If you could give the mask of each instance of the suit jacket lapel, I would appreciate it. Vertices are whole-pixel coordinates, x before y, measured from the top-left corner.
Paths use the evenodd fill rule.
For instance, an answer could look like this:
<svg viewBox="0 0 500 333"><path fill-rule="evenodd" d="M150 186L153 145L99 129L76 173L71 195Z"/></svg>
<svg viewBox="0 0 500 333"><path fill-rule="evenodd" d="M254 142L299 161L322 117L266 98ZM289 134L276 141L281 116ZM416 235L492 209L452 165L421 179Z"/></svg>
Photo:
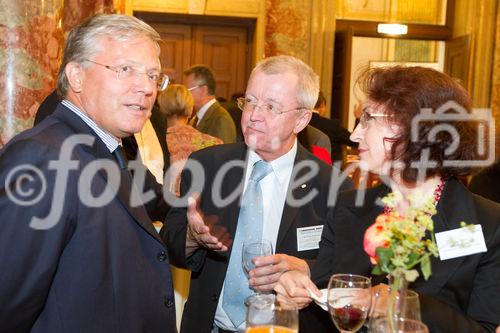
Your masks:
<svg viewBox="0 0 500 333"><path fill-rule="evenodd" d="M88 160L111 160L118 166L114 157L109 151L104 143L98 138L93 130L87 125L74 113L60 103L53 115L66 124L74 130L75 134L86 134L95 138L94 144L90 146L84 145L79 146L91 156ZM132 207L130 203L130 199L132 191L138 192L132 182L132 176L129 171L125 170L120 176L121 184L117 191L117 198L138 224L154 238L163 244L163 242L154 228L151 220L147 214L143 205L136 207ZM108 183L108 174L99 168L98 174Z"/></svg>
<svg viewBox="0 0 500 333"><path fill-rule="evenodd" d="M306 182L292 189L294 179L298 179L307 173L308 169L304 168L297 170L295 166L301 161L306 160L307 153L304 147L298 144L297 149L297 154L294 163L293 171L291 175L286 198L279 229L276 244L276 248L280 248L285 236L290 228L292 227L294 220L301 207L294 205L290 205L288 199L290 196L296 200L305 196L311 190L312 184L312 179L310 179Z"/></svg>
<svg viewBox="0 0 500 333"><path fill-rule="evenodd" d="M218 102L216 102L210 106L205 113L201 119L199 123L196 127L199 131L203 132L206 131L206 128L208 120L219 106Z"/></svg>
<svg viewBox="0 0 500 333"><path fill-rule="evenodd" d="M226 209L225 216L227 216L227 223L225 224L232 239L234 239L238 222L239 214L244 186L245 172L246 168L234 167L226 175L224 184L221 186L222 190L222 195L225 196L229 195L231 192L236 191L238 194L238 198L232 201ZM247 156L248 151L246 147L242 144L241 154L237 157L235 159L244 163L246 163L248 154Z"/></svg>

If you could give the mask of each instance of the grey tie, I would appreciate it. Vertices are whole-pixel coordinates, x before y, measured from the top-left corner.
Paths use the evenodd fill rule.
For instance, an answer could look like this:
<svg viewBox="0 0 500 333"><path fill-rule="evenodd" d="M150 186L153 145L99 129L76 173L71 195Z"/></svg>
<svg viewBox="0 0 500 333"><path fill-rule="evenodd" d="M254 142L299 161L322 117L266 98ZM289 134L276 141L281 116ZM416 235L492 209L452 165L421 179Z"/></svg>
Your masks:
<svg viewBox="0 0 500 333"><path fill-rule="evenodd" d="M242 263L242 247L244 242L258 242L262 240L263 222L263 206L262 193L259 182L263 178L273 170L267 162L260 160L254 164L252 172L243 197L238 220L237 228L231 252L228 268L226 275L224 289L222 307L236 328L245 320L245 311L244 300L252 294L247 278L243 270Z"/></svg>

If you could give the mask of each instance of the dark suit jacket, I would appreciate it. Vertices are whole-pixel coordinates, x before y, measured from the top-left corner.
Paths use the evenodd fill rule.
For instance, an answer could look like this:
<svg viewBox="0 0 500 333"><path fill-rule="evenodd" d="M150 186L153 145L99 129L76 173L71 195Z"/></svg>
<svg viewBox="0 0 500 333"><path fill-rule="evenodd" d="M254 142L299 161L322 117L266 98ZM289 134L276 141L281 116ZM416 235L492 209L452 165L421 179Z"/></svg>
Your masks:
<svg viewBox="0 0 500 333"><path fill-rule="evenodd" d="M210 106L199 123L196 127L199 131L216 137L222 139L224 143L234 143L236 139L236 128L234 123L232 119L227 110L222 107L219 102L215 102L214 104Z"/></svg>
<svg viewBox="0 0 500 333"><path fill-rule="evenodd" d="M461 220L471 224L481 224L488 252L442 261L435 257L432 261L432 274L427 282L421 276L414 282L410 284L410 288L416 290L420 297L422 318L432 333L449 332L457 333L492 332L500 321L500 205L471 193L457 179L450 179L446 184L441 198L437 206L437 213L433 218L436 233L459 228ZM382 211L382 207L375 205L376 198L385 196L390 190L382 185L367 191L365 203L362 207L354 207L356 191L348 191L342 195L334 209L329 213L327 225L323 231L317 263L312 273L314 281L322 288L326 287L328 279L333 273L351 273L369 276L373 266L363 248L363 239L365 231ZM374 285L384 279L378 276L373 279Z"/></svg>
<svg viewBox="0 0 500 333"><path fill-rule="evenodd" d="M190 292L184 310L181 328L181 332L210 332L212 327L220 293L222 288L229 260L230 251L220 254L200 248L188 259L185 255L185 246L187 223L186 208L172 208L167 217L166 222L161 232L162 237L168 245L170 258L175 265L192 269ZM301 198L316 189L319 193L307 204L300 207L293 207L285 203L276 245L276 253L284 253L307 260L312 265L317 255L317 250L297 251L296 228L318 225L324 225L326 217L329 181L331 174L331 167L316 158L299 145L295 162L296 164L306 159L316 161L319 166L319 173L311 179L305 182L306 186L299 186L292 191L294 198ZM215 146L193 153L190 158L199 162L205 167L205 179L204 188L201 194L201 208L205 215L218 215L219 224L227 229L233 239L235 234L239 212L239 201L242 191L245 168L235 167L230 169L222 181L221 190L223 199L235 191L239 197L224 208L217 208L211 194L215 176L222 166L229 161L239 161L244 164L247 153L246 146L242 143ZM191 183L191 177L189 172L182 172L181 195L185 195ZM347 183L345 187L352 187L352 183Z"/></svg>
<svg viewBox="0 0 500 333"><path fill-rule="evenodd" d="M469 189L473 192L498 203L500 203L500 159L497 162L489 167L484 169L473 177L469 185Z"/></svg>
<svg viewBox="0 0 500 333"><path fill-rule="evenodd" d="M152 109L151 114L150 120L154 129L163 153L164 166L163 170L165 175L170 165L170 156L166 139L166 116L161 110L157 104L155 103Z"/></svg>
<svg viewBox="0 0 500 333"><path fill-rule="evenodd" d="M244 140L241 126L242 110L240 110L236 102L231 100L230 101L224 102L220 102L220 104L223 108L227 110L231 117L235 125L236 129L236 142L243 142Z"/></svg>
<svg viewBox="0 0 500 333"><path fill-rule="evenodd" d="M331 145L331 157L333 162L342 161L342 145L353 146L357 146L357 144L349 139L351 133L341 125L339 120L335 119L325 118L314 112L313 111L311 120L309 124L310 125L318 129L324 133L329 137Z"/></svg>
<svg viewBox="0 0 500 333"><path fill-rule="evenodd" d="M166 247L154 229L143 205L134 208L129 203L130 195L134 190L130 173L125 170L121 172L121 183L114 187L109 175L101 169L93 169L97 160L116 166L116 160L103 143L78 116L60 104L54 114L35 127L18 135L5 146L0 154L0 332L138 332L175 332L175 311L173 290ZM22 189L42 193L40 200L28 206L16 205L6 193L5 183L14 167L24 165L34 166L40 171L48 185L43 193L40 180L25 181ZM56 172L49 161L58 161L62 143L74 134L84 134L87 139L94 139L91 145L77 144L70 155L77 168L70 171L66 182L63 171ZM79 193L91 193L95 198L107 190L118 191L107 204L95 208L85 203ZM53 227L39 230L29 227L32 217L45 218L60 203L61 215L52 219ZM82 171L91 171L92 177L82 178ZM10 178L11 184L23 178ZM56 192L58 182L63 186ZM58 166L64 170L68 165Z"/></svg>

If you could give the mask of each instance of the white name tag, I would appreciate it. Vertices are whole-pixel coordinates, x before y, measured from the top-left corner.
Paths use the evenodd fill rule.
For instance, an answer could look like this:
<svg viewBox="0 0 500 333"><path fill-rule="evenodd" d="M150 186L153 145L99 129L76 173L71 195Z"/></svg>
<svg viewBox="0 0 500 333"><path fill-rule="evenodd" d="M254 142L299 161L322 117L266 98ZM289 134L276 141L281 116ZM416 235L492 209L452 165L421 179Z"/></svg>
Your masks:
<svg viewBox="0 0 500 333"><path fill-rule="evenodd" d="M323 225L318 225L316 226L297 228L297 250L302 251L318 249L319 247L319 243L321 239L321 235L323 230Z"/></svg>
<svg viewBox="0 0 500 333"><path fill-rule="evenodd" d="M438 247L440 259L445 260L470 255L487 251L481 225L474 225L438 233L435 234L436 242Z"/></svg>

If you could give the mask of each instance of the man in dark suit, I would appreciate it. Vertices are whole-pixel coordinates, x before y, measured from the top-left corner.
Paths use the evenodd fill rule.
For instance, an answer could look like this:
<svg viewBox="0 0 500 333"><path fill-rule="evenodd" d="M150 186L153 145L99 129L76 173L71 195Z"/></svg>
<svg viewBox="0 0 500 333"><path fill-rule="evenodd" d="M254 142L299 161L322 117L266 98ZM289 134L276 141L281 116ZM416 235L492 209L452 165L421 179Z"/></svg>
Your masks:
<svg viewBox="0 0 500 333"><path fill-rule="evenodd" d="M343 160L343 153L342 148L345 146L356 147L358 144L350 140L351 133L345 128L343 127L338 119L332 119L322 116L319 110L322 108L326 107L326 101L322 93L320 93L311 118L310 125L318 129L324 133L329 137L331 145L331 158L333 163Z"/></svg>
<svg viewBox="0 0 500 333"><path fill-rule="evenodd" d="M264 292L271 291L282 273L291 269L309 271L314 264L322 228L325 222L332 168L316 158L297 142L297 134L308 125L319 88L319 80L310 67L298 59L288 56L266 58L253 70L248 83L241 121L245 142L208 148L192 154L188 163L204 166L204 182L200 183L198 173L182 172L181 195L187 196L191 187L202 188L198 202L191 197L188 201L188 207L173 208L169 213L161 234L168 246L170 257L175 264L192 270L190 292L184 311L180 332L237 332L245 327L244 319L236 319L231 308L226 306L235 293L231 294L232 280L238 275L242 276L242 293L247 293L250 288ZM254 261L256 268L249 272L250 280L244 277L240 262L234 262L241 252L243 242L255 236L271 241L275 250L274 255L259 258ZM258 235L241 234L241 229L248 226L247 215L251 211L261 211L261 217L250 221L250 229L262 229ZM255 181L261 192L261 204L248 208L248 202L256 198L247 197L248 189L256 186ZM268 173L258 182L252 178L258 164L268 165ZM301 332L313 332L315 323L310 323L301 328ZM237 304L237 310L244 313L245 308L242 300ZM241 210L239 199L243 195ZM304 232L311 232L308 238Z"/></svg>
<svg viewBox="0 0 500 333"><path fill-rule="evenodd" d="M194 109L196 116L190 120L190 125L202 132L221 139L225 143L234 143L236 140L236 128L230 114L220 104L215 98L215 93L216 85L213 73L207 66L201 65L194 65L184 71L184 83L192 93L194 101Z"/></svg>
<svg viewBox="0 0 500 333"><path fill-rule="evenodd" d="M227 110L231 117L235 125L236 129L236 142L243 142L243 136L241 126L241 118L242 112L239 108L237 103L237 99L244 96L244 93L234 93L229 101L221 102L220 103L223 108Z"/></svg>
<svg viewBox="0 0 500 333"><path fill-rule="evenodd" d="M0 153L0 332L175 332L175 305L167 249L154 229L143 203L152 195L142 187L148 176L138 163L128 162L129 167L136 166L133 180L121 147L121 139L141 130L150 113L158 90L166 80L160 73L158 34L148 25L133 17L121 15L98 15L72 30L67 39L62 63L58 76L58 90L63 99L53 114L33 128L14 137Z"/></svg>

